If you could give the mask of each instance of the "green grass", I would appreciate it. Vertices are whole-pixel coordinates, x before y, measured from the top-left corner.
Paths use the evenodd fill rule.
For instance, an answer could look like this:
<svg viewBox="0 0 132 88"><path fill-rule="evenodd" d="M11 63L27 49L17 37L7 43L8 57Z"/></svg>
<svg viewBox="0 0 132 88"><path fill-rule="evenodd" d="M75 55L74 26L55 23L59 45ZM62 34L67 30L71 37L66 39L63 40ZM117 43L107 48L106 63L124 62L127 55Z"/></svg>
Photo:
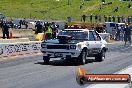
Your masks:
<svg viewBox="0 0 132 88"><path fill-rule="evenodd" d="M102 5L101 0L90 0L88 1L84 0L84 4L82 9L80 11L80 6L81 2L80 1L82 0L69 0L71 4L72 5L68 5L68 0L62 0L58 1L54 0L0 0L0 13L4 13L6 17L19 18L25 18L42 19L48 19L46 20L54 19L63 20L67 20L68 15L69 16L73 18L73 20L80 21L80 17L82 14L89 15L91 14L96 15L94 14L103 15L112 15L116 16L119 15L127 17L128 16L132 16L132 8L130 9L127 8L128 3L131 3L132 5L132 2L121 2L118 0L107 0L105 1L110 2L112 1L114 3L111 5L107 5L103 6L101 11L99 11L99 6L101 3ZM119 11L117 12L113 12L113 9L117 7L117 6L119 7Z"/></svg>

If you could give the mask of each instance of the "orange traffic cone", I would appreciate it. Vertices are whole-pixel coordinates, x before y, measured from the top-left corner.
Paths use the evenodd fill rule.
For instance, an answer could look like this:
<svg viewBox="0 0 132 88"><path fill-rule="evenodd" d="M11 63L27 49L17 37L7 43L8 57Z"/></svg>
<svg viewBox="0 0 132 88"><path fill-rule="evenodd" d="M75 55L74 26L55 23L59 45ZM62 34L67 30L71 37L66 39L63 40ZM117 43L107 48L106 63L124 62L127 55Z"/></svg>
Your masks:
<svg viewBox="0 0 132 88"><path fill-rule="evenodd" d="M11 31L9 35L10 37L9 36L10 40L12 37L12 33Z"/></svg>

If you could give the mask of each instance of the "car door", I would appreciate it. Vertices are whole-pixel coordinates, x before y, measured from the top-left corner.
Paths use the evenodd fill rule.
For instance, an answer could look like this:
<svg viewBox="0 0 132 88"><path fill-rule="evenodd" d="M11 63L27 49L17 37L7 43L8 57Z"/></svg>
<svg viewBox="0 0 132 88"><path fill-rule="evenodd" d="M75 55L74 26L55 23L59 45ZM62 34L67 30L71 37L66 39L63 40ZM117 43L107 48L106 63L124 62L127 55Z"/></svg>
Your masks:
<svg viewBox="0 0 132 88"><path fill-rule="evenodd" d="M98 53L98 51L97 51L99 47L99 46L98 42L97 42L93 31L89 31L88 37L89 49L89 54L91 55L92 54L93 55Z"/></svg>

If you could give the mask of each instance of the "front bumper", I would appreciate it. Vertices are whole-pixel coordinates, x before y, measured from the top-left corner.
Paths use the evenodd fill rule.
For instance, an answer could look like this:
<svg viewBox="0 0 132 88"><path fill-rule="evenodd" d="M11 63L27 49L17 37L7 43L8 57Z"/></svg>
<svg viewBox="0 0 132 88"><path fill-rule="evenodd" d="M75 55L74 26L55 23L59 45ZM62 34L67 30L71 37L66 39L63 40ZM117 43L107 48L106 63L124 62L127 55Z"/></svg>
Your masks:
<svg viewBox="0 0 132 88"><path fill-rule="evenodd" d="M42 50L43 56L47 56L51 58L71 58L78 57L80 55L80 51L78 50L44 50L43 52Z"/></svg>

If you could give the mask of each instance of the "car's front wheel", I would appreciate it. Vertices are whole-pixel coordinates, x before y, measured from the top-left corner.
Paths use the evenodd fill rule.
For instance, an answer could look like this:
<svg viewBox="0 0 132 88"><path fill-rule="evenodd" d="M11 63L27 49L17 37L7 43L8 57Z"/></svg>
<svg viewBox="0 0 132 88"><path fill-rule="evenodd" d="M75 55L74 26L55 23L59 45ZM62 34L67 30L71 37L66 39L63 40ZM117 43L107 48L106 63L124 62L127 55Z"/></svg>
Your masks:
<svg viewBox="0 0 132 88"><path fill-rule="evenodd" d="M49 64L50 58L46 56L43 56L44 64Z"/></svg>
<svg viewBox="0 0 132 88"><path fill-rule="evenodd" d="M100 62L104 60L105 56L105 52L104 48L101 52L96 55L95 60Z"/></svg>
<svg viewBox="0 0 132 88"><path fill-rule="evenodd" d="M78 63L79 65L83 65L86 64L86 52L87 51L83 50L82 51L78 58Z"/></svg>

